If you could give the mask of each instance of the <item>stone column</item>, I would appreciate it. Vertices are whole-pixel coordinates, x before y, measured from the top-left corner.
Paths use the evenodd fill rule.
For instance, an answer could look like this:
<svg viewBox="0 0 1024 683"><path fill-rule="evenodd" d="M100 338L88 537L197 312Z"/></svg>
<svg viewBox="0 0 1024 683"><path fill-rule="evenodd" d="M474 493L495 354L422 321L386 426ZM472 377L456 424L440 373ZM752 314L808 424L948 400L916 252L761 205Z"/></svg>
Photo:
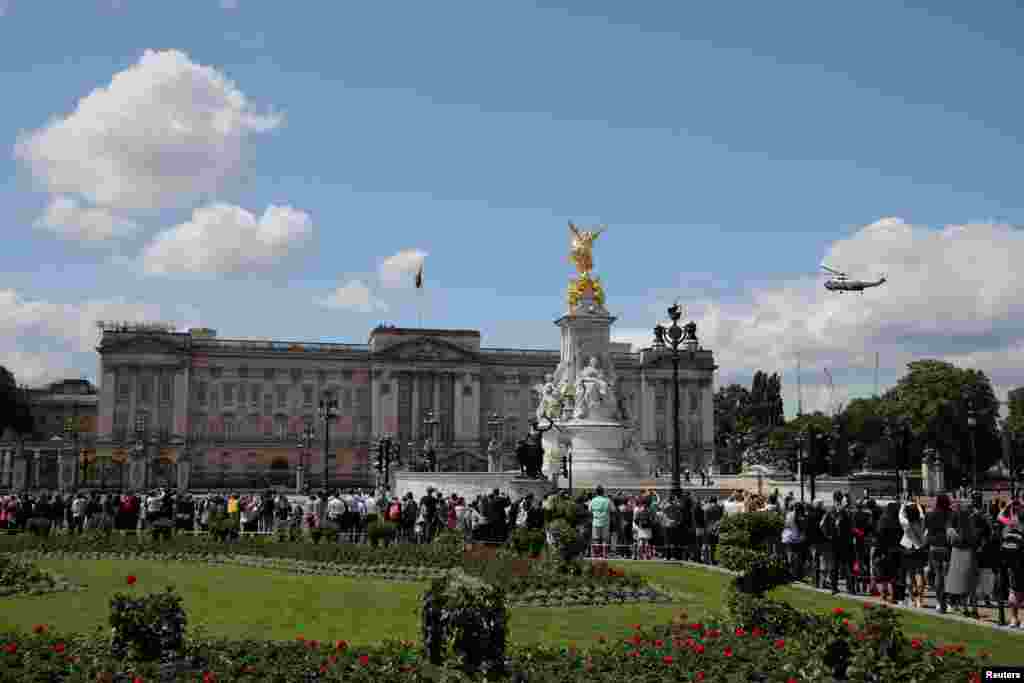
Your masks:
<svg viewBox="0 0 1024 683"><path fill-rule="evenodd" d="M376 436L383 434L382 398L380 388L380 378L382 375L382 371L376 368L370 368L370 375L371 409L371 435ZM357 420L353 416L353 427Z"/></svg>
<svg viewBox="0 0 1024 683"><path fill-rule="evenodd" d="M410 411L412 424L410 426L411 437L414 441L419 435L419 428L422 417L420 414L419 398L419 375L415 370L410 372L411 409Z"/></svg>
<svg viewBox="0 0 1024 683"><path fill-rule="evenodd" d="M304 466L300 463L296 468L296 493L302 493L304 486Z"/></svg>
<svg viewBox="0 0 1024 683"><path fill-rule="evenodd" d="M191 429L189 422L190 416L189 404L190 388L190 371L187 365L177 369L172 378L173 428L174 434L180 438L187 438Z"/></svg>
<svg viewBox="0 0 1024 683"><path fill-rule="evenodd" d="M461 373L452 373L453 392L452 403L452 423L453 437L460 441L464 439L463 416L464 403L462 393L463 379L464 375Z"/></svg>
<svg viewBox="0 0 1024 683"><path fill-rule="evenodd" d="M35 489L39 489L41 486L41 465L43 453L43 449L35 449L33 453L32 464L32 479L31 484Z"/></svg>

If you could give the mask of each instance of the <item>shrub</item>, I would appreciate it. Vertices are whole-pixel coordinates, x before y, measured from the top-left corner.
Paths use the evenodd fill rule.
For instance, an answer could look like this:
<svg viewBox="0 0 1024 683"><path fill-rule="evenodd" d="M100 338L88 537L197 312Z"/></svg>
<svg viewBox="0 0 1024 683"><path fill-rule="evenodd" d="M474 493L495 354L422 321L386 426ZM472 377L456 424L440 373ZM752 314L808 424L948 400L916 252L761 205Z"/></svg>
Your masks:
<svg viewBox="0 0 1024 683"><path fill-rule="evenodd" d="M372 546L376 547L383 540L385 545L389 545L397 536L397 528L394 523L386 521L374 521L368 527L368 537Z"/></svg>
<svg viewBox="0 0 1024 683"><path fill-rule="evenodd" d="M422 633L424 646L432 663L440 666L449 655L455 655L464 671L475 672L483 668L488 672L501 673L504 669L508 624L508 612L504 590L453 569L442 578L435 580L423 596Z"/></svg>
<svg viewBox="0 0 1024 683"><path fill-rule="evenodd" d="M27 520L26 525L26 530L35 536L48 537L51 530L51 522L49 519L41 517L32 517Z"/></svg>
<svg viewBox="0 0 1024 683"><path fill-rule="evenodd" d="M174 524L172 520L162 518L153 521L149 530L151 538L155 543L163 540L170 540L173 534Z"/></svg>
<svg viewBox="0 0 1024 683"><path fill-rule="evenodd" d="M766 511L743 513L727 516L721 521L719 545L727 545L751 549L762 548L779 542L784 524L782 514Z"/></svg>
<svg viewBox="0 0 1024 683"><path fill-rule="evenodd" d="M137 599L119 592L110 599L111 613L109 619L113 634L112 653L116 656L123 656L130 649L138 659L151 661L160 657L163 652L179 652L183 648L186 622L186 618L181 599L169 585L165 592L148 595Z"/></svg>
<svg viewBox="0 0 1024 683"><path fill-rule="evenodd" d="M581 556L585 548L585 540L576 528L564 519L557 519L547 526L547 539L550 543L556 557L564 562L568 562Z"/></svg>
<svg viewBox="0 0 1024 683"><path fill-rule="evenodd" d="M518 555L538 556L543 550L546 542L544 530L517 528L511 535L509 543Z"/></svg>

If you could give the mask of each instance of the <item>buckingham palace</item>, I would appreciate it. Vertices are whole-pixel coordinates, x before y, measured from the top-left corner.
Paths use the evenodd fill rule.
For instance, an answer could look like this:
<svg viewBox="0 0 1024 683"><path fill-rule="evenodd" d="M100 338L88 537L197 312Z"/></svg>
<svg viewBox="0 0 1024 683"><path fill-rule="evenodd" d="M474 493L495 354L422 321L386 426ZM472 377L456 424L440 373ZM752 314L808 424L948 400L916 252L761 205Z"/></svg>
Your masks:
<svg viewBox="0 0 1024 683"><path fill-rule="evenodd" d="M95 433L86 449L48 440L43 443L1 444L7 486L14 486L17 471L28 472L34 488L64 489L85 486L224 488L290 487L303 478L314 486L372 486L377 476L370 454L378 438L388 434L399 444L403 467L413 463L425 438L433 442L439 472L487 471L486 447L492 437L504 445L504 461L511 465L514 442L524 435L540 401L535 389L559 362L559 351L482 347L480 331L375 327L364 344L219 339L215 331L205 328L182 332L157 324L100 324L99 381ZM654 349L632 351L628 344L612 344L611 355L618 373L617 393L624 413L635 427L652 472L668 463L672 446L672 363ZM693 469L713 463L713 361L711 352L702 349L683 358L680 367L680 434L683 464ZM331 397L334 410L325 416L318 407L323 396Z"/></svg>

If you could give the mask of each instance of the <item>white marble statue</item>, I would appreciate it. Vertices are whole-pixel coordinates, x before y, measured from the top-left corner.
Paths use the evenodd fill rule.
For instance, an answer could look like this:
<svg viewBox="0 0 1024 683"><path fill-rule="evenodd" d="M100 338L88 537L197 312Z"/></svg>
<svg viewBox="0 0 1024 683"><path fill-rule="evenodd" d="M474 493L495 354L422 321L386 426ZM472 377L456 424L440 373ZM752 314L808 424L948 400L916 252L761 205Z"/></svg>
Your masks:
<svg viewBox="0 0 1024 683"><path fill-rule="evenodd" d="M552 373L548 373L545 377L545 382L537 385L533 388L538 395L539 400L536 415L538 421L547 418L557 419L560 415L561 393Z"/></svg>
<svg viewBox="0 0 1024 683"><path fill-rule="evenodd" d="M595 418L616 419L617 403L613 388L602 371L598 366L597 358L591 357L587 366L578 373L575 386L575 419Z"/></svg>

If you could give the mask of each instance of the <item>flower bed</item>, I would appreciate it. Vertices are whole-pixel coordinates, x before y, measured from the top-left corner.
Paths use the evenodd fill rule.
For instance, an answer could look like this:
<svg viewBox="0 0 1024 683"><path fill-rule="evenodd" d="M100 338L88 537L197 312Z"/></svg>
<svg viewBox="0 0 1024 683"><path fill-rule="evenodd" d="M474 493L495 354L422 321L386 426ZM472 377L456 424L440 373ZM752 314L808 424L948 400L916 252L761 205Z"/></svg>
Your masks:
<svg viewBox="0 0 1024 683"><path fill-rule="evenodd" d="M25 594L32 595L73 590L80 590L84 587L72 583L62 576L49 571L39 569L30 563L11 557L0 556L0 597Z"/></svg>
<svg viewBox="0 0 1024 683"><path fill-rule="evenodd" d="M761 681L773 683L804 683L833 680L824 659L823 633L804 632L780 639L759 630L732 627L722 622L696 623L682 613L671 625L648 627L637 624L630 639L605 638L595 647L579 648L571 644L522 647L511 646L506 655L507 680L620 682L624 680L665 681ZM286 643L210 639L194 629L187 639L176 680L210 683L232 681L397 681L422 682L443 679L452 683L484 680L458 671L459 662L447 658L439 667L430 664L418 643L390 641L372 646L353 646L344 640L329 642L299 639ZM977 680L986 655L965 653L964 647L917 640L889 643L886 638L898 618L894 610L878 606L857 617L840 612L825 616L831 634L849 644L851 664L848 675L851 682L884 681L894 683L928 680L969 683ZM40 625L33 634L0 634L0 680L47 680L79 683L115 680L115 674L128 674L127 681L149 683L159 680L159 663L119 659L111 655L109 636L62 634Z"/></svg>

